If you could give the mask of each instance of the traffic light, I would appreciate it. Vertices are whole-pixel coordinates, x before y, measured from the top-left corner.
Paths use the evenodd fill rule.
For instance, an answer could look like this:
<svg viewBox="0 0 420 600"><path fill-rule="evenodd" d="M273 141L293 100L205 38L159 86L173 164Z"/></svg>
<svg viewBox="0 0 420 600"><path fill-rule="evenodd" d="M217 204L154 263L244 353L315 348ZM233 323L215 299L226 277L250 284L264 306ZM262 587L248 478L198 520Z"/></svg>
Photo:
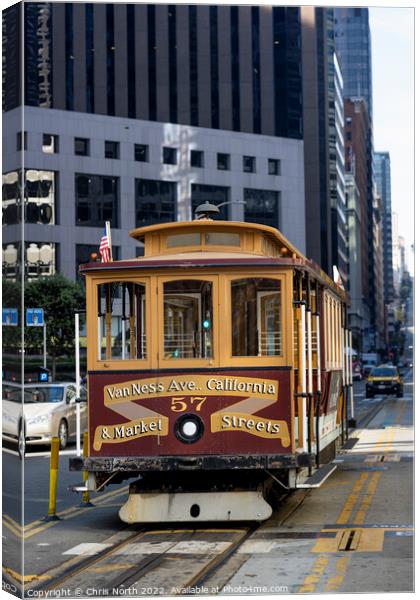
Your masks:
<svg viewBox="0 0 420 600"><path fill-rule="evenodd" d="M40 367L38 369L38 382L43 383L48 383L49 381L49 375L50 371L48 368Z"/></svg>

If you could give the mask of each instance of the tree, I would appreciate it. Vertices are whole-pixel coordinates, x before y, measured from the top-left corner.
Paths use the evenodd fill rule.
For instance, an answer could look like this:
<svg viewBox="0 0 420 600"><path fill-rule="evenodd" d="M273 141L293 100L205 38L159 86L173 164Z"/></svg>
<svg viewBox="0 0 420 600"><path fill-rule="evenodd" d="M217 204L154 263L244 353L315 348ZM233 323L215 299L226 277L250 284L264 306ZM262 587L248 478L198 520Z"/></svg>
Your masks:
<svg viewBox="0 0 420 600"><path fill-rule="evenodd" d="M75 350L74 341L74 311L85 307L85 298L84 289L81 283L75 283L58 274L53 276L42 278L28 282L25 286L25 307L44 308L44 317L47 328L47 354L52 362L52 379L55 380L57 359L61 356L72 356ZM25 347L29 349L41 348L43 341L42 327L28 327L25 331Z"/></svg>

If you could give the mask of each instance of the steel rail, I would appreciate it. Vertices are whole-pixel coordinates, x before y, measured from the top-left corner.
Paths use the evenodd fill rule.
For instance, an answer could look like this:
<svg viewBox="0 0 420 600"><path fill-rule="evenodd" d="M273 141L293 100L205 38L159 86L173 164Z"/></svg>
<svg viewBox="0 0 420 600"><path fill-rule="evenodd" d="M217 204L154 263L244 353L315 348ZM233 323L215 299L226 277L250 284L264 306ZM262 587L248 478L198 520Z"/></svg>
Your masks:
<svg viewBox="0 0 420 600"><path fill-rule="evenodd" d="M38 577L47 576L50 571L60 569L60 566L64 566L64 571L60 572L57 576L50 579L46 585L40 585L30 588L35 591L42 591L44 595L46 591L51 590L61 585L73 577L89 569L97 563L107 558L125 546L135 541L140 538L150 530L146 528L143 528L127 538L117 543L111 547L105 549L92 557L80 556L80 560L75 565L71 564L66 570L65 565L73 561L72 559L63 565L59 565L50 570L40 574ZM120 533L129 527L128 525L126 528L122 528L116 533Z"/></svg>

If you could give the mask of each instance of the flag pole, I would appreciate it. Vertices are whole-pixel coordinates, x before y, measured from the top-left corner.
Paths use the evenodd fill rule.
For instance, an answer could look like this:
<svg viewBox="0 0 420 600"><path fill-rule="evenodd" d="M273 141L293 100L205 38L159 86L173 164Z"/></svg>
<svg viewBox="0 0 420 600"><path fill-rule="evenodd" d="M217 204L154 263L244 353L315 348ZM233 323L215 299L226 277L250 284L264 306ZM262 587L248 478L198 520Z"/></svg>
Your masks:
<svg viewBox="0 0 420 600"><path fill-rule="evenodd" d="M112 241L111 234L110 221L106 221L105 224L106 231L107 237L109 241L109 247L110 257L110 261L113 261L112 248Z"/></svg>

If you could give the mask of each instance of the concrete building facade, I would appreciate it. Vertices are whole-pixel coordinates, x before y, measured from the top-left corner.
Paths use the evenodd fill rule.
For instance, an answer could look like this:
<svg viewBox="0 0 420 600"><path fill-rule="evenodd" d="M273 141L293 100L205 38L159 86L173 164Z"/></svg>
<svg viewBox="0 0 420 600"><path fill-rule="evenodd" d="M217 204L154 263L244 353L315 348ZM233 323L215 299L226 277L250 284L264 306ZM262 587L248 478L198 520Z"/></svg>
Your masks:
<svg viewBox="0 0 420 600"><path fill-rule="evenodd" d="M344 142L343 133L344 119L343 98L342 94L343 84L340 68L334 49L334 31L333 10L304 5L301 9L302 31L303 118L304 123L305 183L305 193L307 232L306 242L308 255L316 261L331 277L333 273L333 264L339 268L343 281L347 285L348 269L344 181Z"/></svg>
<svg viewBox="0 0 420 600"><path fill-rule="evenodd" d="M234 6L58 3L25 3L7 9L3 23L4 66L3 80L11 80L21 67L20 42L25 44L23 88L19 78L3 92L3 182L6 195L2 204L7 213L3 235L4 273L13 277L13 256L23 254L26 275L33 277L58 271L74 279L79 264L98 248L105 220L110 220L115 258L127 258L143 251L127 235L131 228L152 223L192 218L194 207L206 200L221 205L221 218L255 221L278 227L302 252L306 252L303 139L302 134L302 76L300 66L300 12L298 8ZM23 205L25 213L24 239L19 221ZM20 29L23 10L24 29Z"/></svg>
<svg viewBox="0 0 420 600"><path fill-rule="evenodd" d="M384 300L386 304L391 304L394 298L393 272L392 257L393 238L392 229L392 212L391 189L391 166L389 152L375 152L375 178L382 204L382 215L383 229L382 233L383 241L384 288Z"/></svg>

